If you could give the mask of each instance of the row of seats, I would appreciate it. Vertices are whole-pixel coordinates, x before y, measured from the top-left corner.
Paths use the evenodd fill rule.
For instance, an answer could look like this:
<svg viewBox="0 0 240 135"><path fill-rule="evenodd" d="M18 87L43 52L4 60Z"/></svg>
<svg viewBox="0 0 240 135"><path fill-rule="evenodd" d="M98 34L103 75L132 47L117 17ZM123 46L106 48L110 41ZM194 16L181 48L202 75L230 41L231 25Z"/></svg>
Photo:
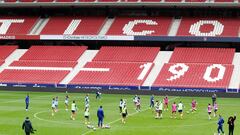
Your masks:
<svg viewBox="0 0 240 135"><path fill-rule="evenodd" d="M87 48L87 46L33 46L19 59L22 60L31 60L35 61L37 60L44 61L42 60L49 61L77 61Z"/></svg>
<svg viewBox="0 0 240 135"><path fill-rule="evenodd" d="M13 64L12 62L10 66L13 67L64 67L64 68L68 67L72 68L76 66L77 62L75 61L47 61L41 60L43 61L35 60L21 60L19 61L14 61Z"/></svg>
<svg viewBox="0 0 240 135"><path fill-rule="evenodd" d="M4 2L19 2L17 1L22 2L183 2L183 0L4 0ZM212 2L209 0L184 0L184 2ZM214 2L233 2L236 0L214 0Z"/></svg>
<svg viewBox="0 0 240 135"><path fill-rule="evenodd" d="M64 77L71 71L57 70L30 70L12 69L4 69L0 74L0 82L9 83L32 83L49 84L56 84L60 83L60 81L64 79Z"/></svg>
<svg viewBox="0 0 240 135"><path fill-rule="evenodd" d="M163 65L163 67L157 78L154 83L153 86L162 87L176 87L197 88L228 88L230 80L232 75L233 69L233 65L227 65L219 64L218 66L214 66L214 64L193 63L184 63L180 64L176 63L168 63Z"/></svg>
<svg viewBox="0 0 240 135"><path fill-rule="evenodd" d="M97 35L100 31L103 25L106 20L106 17L63 17L51 17L48 22L46 26L43 29L40 34L44 35L44 34L48 35L49 34L61 34L80 35Z"/></svg>
<svg viewBox="0 0 240 135"><path fill-rule="evenodd" d="M228 88L234 67L232 64L233 56L235 51L234 49L214 48L175 48L171 58L170 58L169 63L165 63L153 84L156 87L182 87L205 88ZM133 86L141 86L144 82L154 66L154 61L160 49L156 47L115 47L103 46L95 57L82 68L80 70L72 79L69 84L100 85L110 85ZM78 48L74 46L70 47L62 46L37 46L35 47L31 47L19 60L12 63L9 67L0 73L0 82L17 83L40 83L55 84L61 82L68 74L77 62L76 59L80 57L82 53L72 56L65 55L65 53L69 54L69 50L62 54L60 50L64 48L66 50L71 48L73 52ZM46 59L41 55L46 55L49 57L54 56L50 59ZM42 53L49 48L50 53ZM59 54L57 54L55 50L59 50ZM49 67L43 70L41 67ZM33 52L39 52L37 53L31 53ZM32 54L38 54L36 56ZM71 67L70 69L65 67ZM59 57L54 57L55 55ZM34 67L39 67L35 69Z"/></svg>
<svg viewBox="0 0 240 135"><path fill-rule="evenodd" d="M95 57L94 57L93 61L98 61L117 62L153 62L155 58L160 50L160 48L158 47L125 47L107 46L103 46L99 51Z"/></svg>
<svg viewBox="0 0 240 135"><path fill-rule="evenodd" d="M178 47L174 49L174 53L172 55L169 61L169 63L207 63L224 64L232 64L232 61L235 53L235 49L227 48L190 48Z"/></svg>
<svg viewBox="0 0 240 135"><path fill-rule="evenodd" d="M19 47L17 46L5 46L1 45L0 48L0 60L4 60L13 52Z"/></svg>
<svg viewBox="0 0 240 135"><path fill-rule="evenodd" d="M188 36L221 37L239 37L240 19L234 18L215 18L217 17L200 18L194 17L196 18L183 17L180 21L179 29L177 27L171 32L176 31L176 36ZM174 19L171 17L116 17L106 33L106 35L115 35L122 36L120 35L135 36L168 36ZM84 35L88 36L91 35L98 35L102 29L107 20L106 17L79 17L50 17L46 24L40 32L40 35ZM22 16L18 17L0 17L0 35L30 35L31 30L34 28L35 24L39 21L38 17L27 17Z"/></svg>
<svg viewBox="0 0 240 135"><path fill-rule="evenodd" d="M141 62L140 63L130 62L101 62L96 61L92 62L89 62L83 67L89 69L87 70L81 70L73 79L70 83L71 84L75 84L96 85L110 85L131 86L138 86L142 85L146 78L148 74L151 70L153 66L153 64L149 64L149 66L146 73L145 73L142 78L141 73L143 72L145 63ZM107 71L100 71L104 69Z"/></svg>
<svg viewBox="0 0 240 135"><path fill-rule="evenodd" d="M0 82L13 83L34 83L53 84L57 84L65 78L70 72L72 68L76 66L77 62L77 61L87 48L86 46L33 46L28 49L28 51L17 61L13 61L8 68L3 70L0 74ZM4 52L7 50L7 49L3 50L0 50Z"/></svg>
<svg viewBox="0 0 240 135"><path fill-rule="evenodd" d="M154 65L153 62L158 53L161 48L155 47L123 47L103 46L96 55L91 62L89 62L83 67L89 70L81 70L74 78L69 84L85 84L90 85L88 84L103 85L128 85L139 86L143 84L146 78Z"/></svg>
<svg viewBox="0 0 240 135"><path fill-rule="evenodd" d="M229 85L233 70L234 66L232 65L235 49L213 48L175 48L173 53L168 63L164 64L164 65L157 77L153 85L157 87L180 87L201 88L227 88Z"/></svg>

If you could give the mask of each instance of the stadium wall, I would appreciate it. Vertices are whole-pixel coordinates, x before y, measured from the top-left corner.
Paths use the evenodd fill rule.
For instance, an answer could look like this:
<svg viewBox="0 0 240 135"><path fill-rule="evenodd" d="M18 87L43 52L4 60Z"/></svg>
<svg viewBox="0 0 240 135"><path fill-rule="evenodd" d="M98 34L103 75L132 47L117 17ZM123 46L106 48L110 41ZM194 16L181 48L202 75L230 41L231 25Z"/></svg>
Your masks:
<svg viewBox="0 0 240 135"><path fill-rule="evenodd" d="M44 85L32 84L32 87L30 87L26 84L1 84L0 86L0 90L9 91L24 91L29 92L27 91L36 92L66 92L66 91L74 93L95 93L96 91L100 91L101 93L110 94L129 94L136 95L134 94L143 95L152 95L150 94L159 95L180 96L187 96L194 97L192 96L201 97L207 97L211 96L214 92L217 93L218 97L239 98L240 98L240 93L233 93L230 88L228 91L230 92L226 92L226 90L222 89L205 89L193 88L195 89L187 88L164 88L157 88L153 89L145 87L137 87L140 89L136 90L137 86L135 87L126 87L128 86L121 87L117 87L109 86L111 87L105 86L85 86L74 88L73 86L67 87L67 85ZM231 89L235 92L239 90L233 89L235 90Z"/></svg>

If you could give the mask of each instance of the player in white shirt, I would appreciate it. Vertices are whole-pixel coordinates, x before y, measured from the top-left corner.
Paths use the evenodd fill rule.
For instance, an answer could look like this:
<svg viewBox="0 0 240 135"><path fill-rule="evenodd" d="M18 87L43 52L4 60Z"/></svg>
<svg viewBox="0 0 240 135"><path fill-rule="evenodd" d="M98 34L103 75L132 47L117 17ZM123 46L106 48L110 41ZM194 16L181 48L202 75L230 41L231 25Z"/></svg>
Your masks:
<svg viewBox="0 0 240 135"><path fill-rule="evenodd" d="M65 103L65 110L68 111L69 101L69 97L70 96L66 95L64 103Z"/></svg>
<svg viewBox="0 0 240 135"><path fill-rule="evenodd" d="M71 103L71 108L72 114L71 115L71 119L74 120L76 119L76 115L77 107L75 103L75 101L74 99L72 105Z"/></svg>
<svg viewBox="0 0 240 135"><path fill-rule="evenodd" d="M54 112L56 112L55 99L54 97L52 100L52 106L51 104L52 112L52 116L54 116Z"/></svg>
<svg viewBox="0 0 240 135"><path fill-rule="evenodd" d="M180 115L180 118L183 119L183 110L184 106L182 102L180 101L178 105L177 104L178 111Z"/></svg>
<svg viewBox="0 0 240 135"><path fill-rule="evenodd" d="M58 96L56 96L55 101L55 112L58 112Z"/></svg>

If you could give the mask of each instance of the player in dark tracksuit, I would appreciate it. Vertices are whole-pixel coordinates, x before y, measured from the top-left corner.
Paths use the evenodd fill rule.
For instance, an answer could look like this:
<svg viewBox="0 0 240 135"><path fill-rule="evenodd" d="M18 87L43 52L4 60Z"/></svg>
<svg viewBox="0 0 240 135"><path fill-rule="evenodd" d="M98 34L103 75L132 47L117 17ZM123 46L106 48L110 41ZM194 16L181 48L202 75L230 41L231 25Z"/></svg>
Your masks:
<svg viewBox="0 0 240 135"><path fill-rule="evenodd" d="M219 119L217 125L218 123L218 129L217 129L218 131L218 135L220 135L220 131L224 134L223 126L224 120L222 116L220 115L219 114Z"/></svg>
<svg viewBox="0 0 240 135"><path fill-rule="evenodd" d="M30 134L35 132L33 132L33 128L32 125L28 117L27 116L24 122L23 121L22 129L25 130L25 134L27 135L31 135Z"/></svg>
<svg viewBox="0 0 240 135"><path fill-rule="evenodd" d="M98 122L98 127L102 128L103 126L104 113L101 105L97 112Z"/></svg>
<svg viewBox="0 0 240 135"><path fill-rule="evenodd" d="M233 118L231 115L228 119L229 129L229 135L233 135L234 129L234 121L236 120L236 116L235 114Z"/></svg>
<svg viewBox="0 0 240 135"><path fill-rule="evenodd" d="M153 94L150 98L150 108L154 108L154 96Z"/></svg>

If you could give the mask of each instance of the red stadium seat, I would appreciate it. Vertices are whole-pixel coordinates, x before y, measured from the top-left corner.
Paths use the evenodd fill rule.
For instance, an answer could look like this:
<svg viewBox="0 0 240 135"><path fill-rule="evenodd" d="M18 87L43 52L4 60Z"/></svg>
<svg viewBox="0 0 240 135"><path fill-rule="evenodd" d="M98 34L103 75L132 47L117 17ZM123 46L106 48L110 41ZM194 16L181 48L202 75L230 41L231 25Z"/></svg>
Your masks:
<svg viewBox="0 0 240 135"><path fill-rule="evenodd" d="M138 2L140 0L121 0L121 2Z"/></svg>
<svg viewBox="0 0 240 135"><path fill-rule="evenodd" d="M161 2L161 0L141 0L141 2Z"/></svg>
<svg viewBox="0 0 240 135"><path fill-rule="evenodd" d="M78 84L105 85L116 85L137 86L142 85L142 84L151 70L153 64L151 63L134 63L130 62L126 63L122 62L117 63L107 62L89 62L84 66L85 70L81 70L74 78L70 83L71 84ZM103 71L104 68L107 71Z"/></svg>
<svg viewBox="0 0 240 135"><path fill-rule="evenodd" d="M182 2L182 0L165 0L165 2Z"/></svg>
<svg viewBox="0 0 240 135"><path fill-rule="evenodd" d="M21 2L34 2L36 0L18 0Z"/></svg>
<svg viewBox="0 0 240 135"><path fill-rule="evenodd" d="M172 18L170 17L116 17L115 20L107 33L107 35L135 35L144 36L148 35L155 36L165 35L166 36L168 34L168 30L171 23L172 22Z"/></svg>
<svg viewBox="0 0 240 135"><path fill-rule="evenodd" d="M55 2L75 2L77 0L58 0Z"/></svg>
<svg viewBox="0 0 240 135"><path fill-rule="evenodd" d="M118 2L120 0L98 0L98 2Z"/></svg>
<svg viewBox="0 0 240 135"><path fill-rule="evenodd" d="M19 59L22 60L40 60L57 61L77 61L78 59L84 52L87 48L86 46L33 46Z"/></svg>
<svg viewBox="0 0 240 135"><path fill-rule="evenodd" d="M211 63L228 64L232 64L233 58L235 53L235 49L215 48L175 48L173 53L169 61L169 63Z"/></svg>
<svg viewBox="0 0 240 135"><path fill-rule="evenodd" d="M79 0L79 2L95 2L97 0Z"/></svg>
<svg viewBox="0 0 240 135"><path fill-rule="evenodd" d="M62 71L56 70L27 70L9 69L4 69L0 74L0 82L11 83L34 83L51 84L56 84L60 82L69 72L70 71L66 71L60 70Z"/></svg>
<svg viewBox="0 0 240 135"><path fill-rule="evenodd" d="M4 0L4 2L16 2L18 0Z"/></svg>
<svg viewBox="0 0 240 135"><path fill-rule="evenodd" d="M185 0L185 2L206 2L208 0Z"/></svg>
<svg viewBox="0 0 240 135"><path fill-rule="evenodd" d="M239 19L229 18L223 18L225 19L218 18L214 18L208 17L210 18L183 18L179 27L177 34L177 36L206 36L206 37L210 36L215 37L215 36L222 37L238 37L238 35L240 23Z"/></svg>
<svg viewBox="0 0 240 135"><path fill-rule="evenodd" d="M17 46L0 46L0 60L4 60L12 53L19 47Z"/></svg>
<svg viewBox="0 0 240 135"><path fill-rule="evenodd" d="M204 88L227 88L229 85L233 70L233 65L213 64L200 64L175 63L168 63L164 65L159 74L153 85L153 86L168 87L173 87Z"/></svg>
<svg viewBox="0 0 240 135"><path fill-rule="evenodd" d="M13 67L73 67L78 63L75 61L39 61L25 60L21 60L19 61L14 61L13 64L12 62L10 66Z"/></svg>
<svg viewBox="0 0 240 135"><path fill-rule="evenodd" d="M22 16L24 17L19 16L17 17L0 17L0 18L2 21L0 22L1 30L0 35L27 35L30 31L33 26L36 22L38 17L30 17ZM10 22L10 26L9 24Z"/></svg>
<svg viewBox="0 0 240 135"><path fill-rule="evenodd" d="M37 2L53 2L55 0L37 0Z"/></svg>
<svg viewBox="0 0 240 135"><path fill-rule="evenodd" d="M0 66L4 63L6 62L4 60L0 60Z"/></svg>
<svg viewBox="0 0 240 135"><path fill-rule="evenodd" d="M101 61L124 62L153 62L155 58L160 50L160 48L158 47L117 47L111 46L113 47L103 46L94 58L93 61Z"/></svg>
<svg viewBox="0 0 240 135"><path fill-rule="evenodd" d="M234 2L234 0L215 0L215 2Z"/></svg>
<svg viewBox="0 0 240 135"><path fill-rule="evenodd" d="M106 18L104 17L51 17L49 21L43 29L41 33L43 35L60 35L64 34L69 35L73 34L74 35L97 35L99 32L104 23Z"/></svg>

